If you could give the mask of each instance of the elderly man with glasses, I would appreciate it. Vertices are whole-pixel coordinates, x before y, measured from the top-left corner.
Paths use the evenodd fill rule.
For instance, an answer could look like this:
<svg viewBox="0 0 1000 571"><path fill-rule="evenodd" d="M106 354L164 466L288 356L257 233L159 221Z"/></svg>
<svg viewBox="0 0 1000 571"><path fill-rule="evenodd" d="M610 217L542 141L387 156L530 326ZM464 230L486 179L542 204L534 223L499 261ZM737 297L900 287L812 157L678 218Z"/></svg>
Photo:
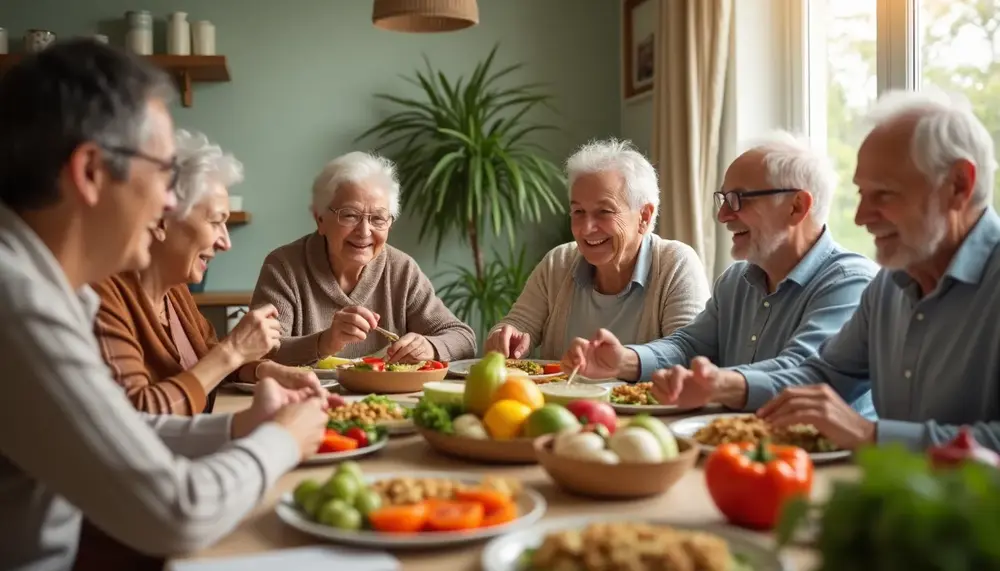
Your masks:
<svg viewBox="0 0 1000 571"><path fill-rule="evenodd" d="M603 329L590 339L576 339L563 358L564 368L580 367L579 373L588 377L651 381L651 394L659 403L694 409L714 401L735 409L747 408L747 386L767 382L767 373L797 366L817 353L823 341L838 332L854 311L863 291L878 270L873 262L838 245L825 226L837 180L828 159L812 150L806 142L780 131L740 155L727 169L722 190L715 193L719 221L732 233L732 257L738 260L719 277L706 307L690 324L659 340L641 345L623 345L609 332ZM861 384L848 397L862 415L873 414L869 388ZM708 371L713 371L711 382L701 382ZM749 408L760 405L751 399Z"/></svg>
<svg viewBox="0 0 1000 571"><path fill-rule="evenodd" d="M250 306L274 305L285 336L270 358L285 365L306 365L331 355L353 359L385 350L389 362L411 363L431 359L450 361L474 357L477 349L473 329L459 321L436 295L434 287L411 257L386 243L390 228L399 211L399 186L393 164L385 158L354 151L329 162L313 182L312 211L318 230L272 252L265 259ZM392 341L376 328L400 337Z"/></svg>

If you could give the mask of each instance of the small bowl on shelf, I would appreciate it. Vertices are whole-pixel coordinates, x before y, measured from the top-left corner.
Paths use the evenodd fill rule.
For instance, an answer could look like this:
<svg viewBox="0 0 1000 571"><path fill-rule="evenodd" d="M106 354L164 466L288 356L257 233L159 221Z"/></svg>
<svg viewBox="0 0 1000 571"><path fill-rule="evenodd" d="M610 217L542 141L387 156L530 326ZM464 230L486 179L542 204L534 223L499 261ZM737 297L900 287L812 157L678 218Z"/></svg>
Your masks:
<svg viewBox="0 0 1000 571"><path fill-rule="evenodd" d="M609 464L556 454L553 449L556 436L550 434L534 439L535 453L538 461L549 476L560 488L577 495L598 499L634 499L655 496L666 492L694 467L699 457L699 447L692 439L677 437L679 455L668 460L654 463L627 463Z"/></svg>

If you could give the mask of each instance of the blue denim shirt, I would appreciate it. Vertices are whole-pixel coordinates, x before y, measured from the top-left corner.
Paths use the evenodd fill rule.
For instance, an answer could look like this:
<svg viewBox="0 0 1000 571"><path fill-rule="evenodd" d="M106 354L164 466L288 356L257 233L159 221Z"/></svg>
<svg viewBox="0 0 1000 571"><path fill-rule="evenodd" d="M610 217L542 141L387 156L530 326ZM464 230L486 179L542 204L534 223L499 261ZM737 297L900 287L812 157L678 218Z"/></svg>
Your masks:
<svg viewBox="0 0 1000 571"><path fill-rule="evenodd" d="M978 442L1000 451L1000 272L1000 218L991 206L982 216L960 246L935 290L920 298L916 283L904 271L882 270L868 287L854 316L837 335L801 367L774 373L766 381L750 384L749 400L760 405L787 386L827 382L842 395L852 395L870 387L878 416L876 436L878 443L901 443L916 451L954 438L960 425L970 425Z"/></svg>
<svg viewBox="0 0 1000 571"><path fill-rule="evenodd" d="M712 296L705 309L689 324L665 338L642 345L628 345L639 355L641 380L649 380L655 370L676 365L688 366L693 357L704 356L717 365L739 371L751 386L768 382L768 373L797 366L817 353L822 343L838 332L853 313L863 292L878 271L878 266L863 256L846 250L837 244L827 228L814 245L772 293L768 292L765 273L759 266L740 261L729 267L716 282ZM867 388L852 397L855 408L867 416L874 413ZM757 409L763 402L754 401L751 408Z"/></svg>

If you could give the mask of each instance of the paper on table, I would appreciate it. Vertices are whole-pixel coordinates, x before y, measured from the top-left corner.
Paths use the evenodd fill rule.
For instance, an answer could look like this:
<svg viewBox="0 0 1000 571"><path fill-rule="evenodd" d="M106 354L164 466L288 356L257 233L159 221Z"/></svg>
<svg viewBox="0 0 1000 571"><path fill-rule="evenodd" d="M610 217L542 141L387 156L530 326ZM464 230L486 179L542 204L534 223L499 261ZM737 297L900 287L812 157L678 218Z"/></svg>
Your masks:
<svg viewBox="0 0 1000 571"><path fill-rule="evenodd" d="M197 561L177 562L172 564L171 571L272 571L276 569L293 569L297 571L329 571L333 569L349 569L353 571L400 571L401 565L397 558L385 552L356 550L347 548L330 546L309 546L305 547L279 550L244 556L209 559Z"/></svg>

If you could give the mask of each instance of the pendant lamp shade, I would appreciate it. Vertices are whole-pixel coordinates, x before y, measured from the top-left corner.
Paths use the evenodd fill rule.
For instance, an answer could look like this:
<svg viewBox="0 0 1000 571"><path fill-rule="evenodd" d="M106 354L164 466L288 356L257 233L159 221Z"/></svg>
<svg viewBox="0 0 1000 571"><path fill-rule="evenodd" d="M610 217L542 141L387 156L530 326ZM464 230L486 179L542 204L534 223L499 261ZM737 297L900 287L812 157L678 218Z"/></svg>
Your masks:
<svg viewBox="0 0 1000 571"><path fill-rule="evenodd" d="M401 32L428 33L456 31L476 25L480 19L476 0L374 0L372 20L375 26L385 30Z"/></svg>

